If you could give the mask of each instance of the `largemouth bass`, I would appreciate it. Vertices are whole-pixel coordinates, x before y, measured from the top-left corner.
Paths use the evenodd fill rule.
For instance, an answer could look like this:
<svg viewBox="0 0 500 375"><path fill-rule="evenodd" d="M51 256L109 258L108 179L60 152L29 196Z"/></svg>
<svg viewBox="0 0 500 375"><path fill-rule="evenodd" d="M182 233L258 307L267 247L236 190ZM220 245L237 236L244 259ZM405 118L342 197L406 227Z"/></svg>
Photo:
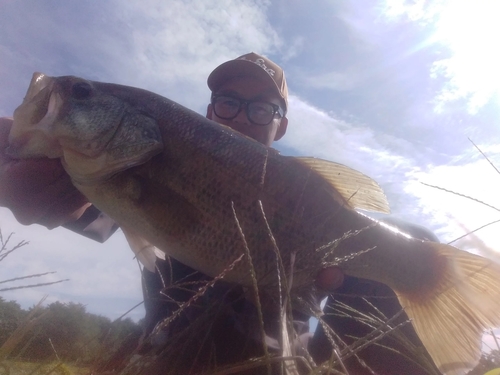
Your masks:
<svg viewBox="0 0 500 375"><path fill-rule="evenodd" d="M213 277L225 273L225 280L249 286L253 283L247 256L249 252L259 286L272 294L278 287L276 248L282 260L284 273L290 273L292 297L310 291L319 270L329 265L339 265L346 274L385 283L395 291L422 342L440 370L450 374L461 374L475 365L480 358L482 332L500 325L500 266L492 261L447 245L417 240L396 232L360 213L356 209L388 212L388 204L379 186L369 178L342 165L317 159L281 156L278 152L195 113L161 96L136 88L90 81L70 76L54 78L35 73L23 103L15 110L8 153L19 158L45 157L60 158L75 186L96 206L115 220L124 230L133 248L142 256L155 247L191 267Z"/></svg>

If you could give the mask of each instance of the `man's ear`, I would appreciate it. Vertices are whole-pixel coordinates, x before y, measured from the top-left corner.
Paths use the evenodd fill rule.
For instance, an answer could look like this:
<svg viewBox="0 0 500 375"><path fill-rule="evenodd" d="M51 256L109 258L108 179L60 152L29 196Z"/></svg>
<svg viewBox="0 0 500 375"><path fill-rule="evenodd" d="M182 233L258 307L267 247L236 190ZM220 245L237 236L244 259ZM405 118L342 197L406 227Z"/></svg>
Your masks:
<svg viewBox="0 0 500 375"><path fill-rule="evenodd" d="M282 138L285 134L287 129L288 121L287 117L282 117L284 118L281 118L280 124L276 133L275 138L274 136L274 141L277 141Z"/></svg>
<svg viewBox="0 0 500 375"><path fill-rule="evenodd" d="M207 109L206 118L207 118L211 120L213 119L212 116L213 116L213 112L212 105L210 104L207 105Z"/></svg>

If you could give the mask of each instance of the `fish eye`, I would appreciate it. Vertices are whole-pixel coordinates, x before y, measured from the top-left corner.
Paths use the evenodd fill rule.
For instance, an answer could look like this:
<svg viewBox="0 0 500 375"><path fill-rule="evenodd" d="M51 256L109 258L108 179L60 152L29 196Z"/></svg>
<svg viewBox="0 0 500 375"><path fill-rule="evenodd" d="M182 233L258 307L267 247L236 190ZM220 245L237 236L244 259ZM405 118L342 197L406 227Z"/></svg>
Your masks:
<svg viewBox="0 0 500 375"><path fill-rule="evenodd" d="M76 99L85 99L89 97L92 91L91 85L85 82L78 82L80 83L75 83L72 87L72 96Z"/></svg>

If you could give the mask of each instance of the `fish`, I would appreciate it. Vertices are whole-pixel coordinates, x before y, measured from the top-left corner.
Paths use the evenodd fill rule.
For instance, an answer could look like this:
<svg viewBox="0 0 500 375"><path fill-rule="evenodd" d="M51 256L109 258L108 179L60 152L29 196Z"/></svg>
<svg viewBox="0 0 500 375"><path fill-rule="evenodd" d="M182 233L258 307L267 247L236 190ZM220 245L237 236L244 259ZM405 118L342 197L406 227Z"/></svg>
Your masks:
<svg viewBox="0 0 500 375"><path fill-rule="evenodd" d="M290 294L296 304L314 288L314 279L322 268L336 264L348 275L384 283L393 289L423 344L440 371L449 374L463 374L477 364L481 355L481 338L484 331L500 326L500 265L494 261L445 244L414 239L364 214L363 210L389 213L389 204L381 187L369 177L344 165L316 158L285 156L225 126L212 121L160 95L134 87L92 81L72 76L52 77L35 72L22 104L15 111L7 153L16 158L59 158L75 186L93 204L116 221L124 231L132 247L153 271L154 253L159 251L211 277L223 274L225 280L247 286L257 285L271 294L280 288L280 277L289 281Z"/></svg>

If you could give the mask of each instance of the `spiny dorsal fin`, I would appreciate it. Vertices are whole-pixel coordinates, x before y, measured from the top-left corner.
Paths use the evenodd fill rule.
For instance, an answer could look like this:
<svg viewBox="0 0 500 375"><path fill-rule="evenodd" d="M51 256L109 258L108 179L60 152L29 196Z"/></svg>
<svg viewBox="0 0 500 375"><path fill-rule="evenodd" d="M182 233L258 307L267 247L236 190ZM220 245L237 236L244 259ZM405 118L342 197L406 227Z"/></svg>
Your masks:
<svg viewBox="0 0 500 375"><path fill-rule="evenodd" d="M350 207L360 209L385 213L390 213L389 203L382 189L374 180L358 171L341 164L316 158L306 157L296 157L299 161L308 166L319 174L333 186L348 202Z"/></svg>

